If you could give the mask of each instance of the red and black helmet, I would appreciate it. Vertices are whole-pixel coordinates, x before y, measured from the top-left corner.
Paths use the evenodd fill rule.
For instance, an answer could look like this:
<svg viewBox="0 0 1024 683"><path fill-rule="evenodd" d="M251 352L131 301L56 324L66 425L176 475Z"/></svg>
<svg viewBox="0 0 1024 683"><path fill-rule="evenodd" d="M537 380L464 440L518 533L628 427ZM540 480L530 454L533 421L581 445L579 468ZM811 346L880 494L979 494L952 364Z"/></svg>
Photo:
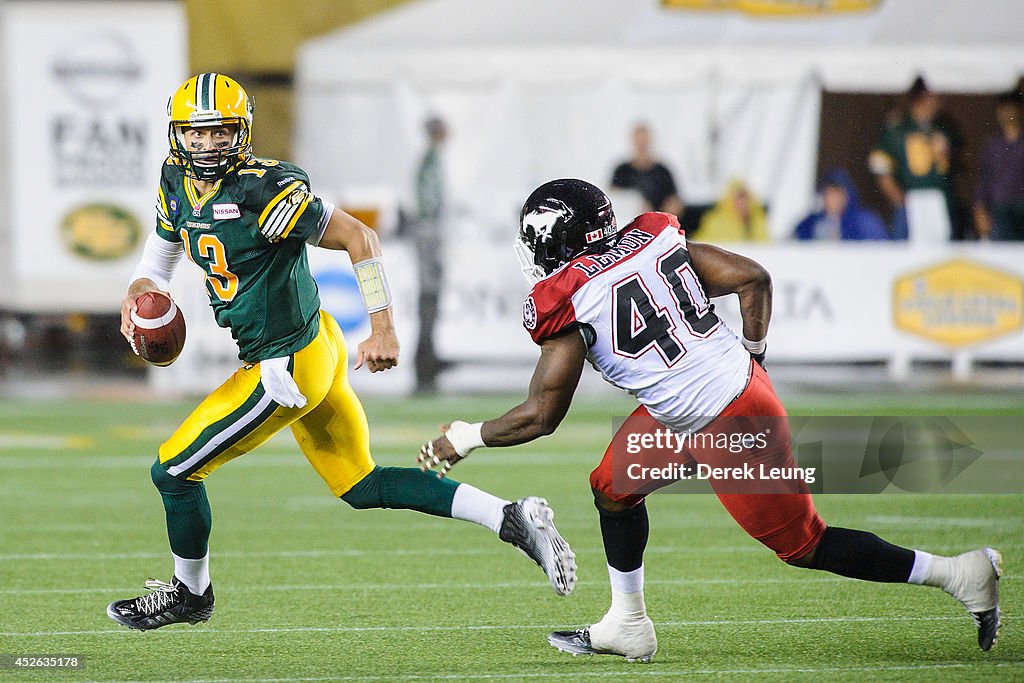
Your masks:
<svg viewBox="0 0 1024 683"><path fill-rule="evenodd" d="M593 184L577 179L556 179L543 184L531 193L521 210L519 231L516 247L527 280L535 282L578 256L604 251L617 242L618 230L610 200L605 193Z"/></svg>

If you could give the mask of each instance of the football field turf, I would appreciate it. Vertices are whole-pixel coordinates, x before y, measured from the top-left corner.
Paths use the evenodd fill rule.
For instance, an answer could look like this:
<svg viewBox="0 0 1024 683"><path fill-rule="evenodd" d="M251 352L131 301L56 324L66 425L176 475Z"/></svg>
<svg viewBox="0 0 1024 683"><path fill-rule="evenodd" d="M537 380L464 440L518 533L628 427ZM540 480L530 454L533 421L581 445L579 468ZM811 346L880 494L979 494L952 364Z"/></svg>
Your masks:
<svg viewBox="0 0 1024 683"><path fill-rule="evenodd" d="M210 622L196 626L176 625L148 633L130 632L106 618L107 602L140 594L146 577L168 580L171 573L161 503L147 473L157 446L188 412L191 403L0 401L0 655L84 655L83 670L0 670L0 681L66 680L71 681L447 681L907 680L1024 680L1024 645L1019 616L1024 608L1024 495L825 495L817 498L818 509L830 524L871 530L895 543L950 554L989 544L1004 554L1002 635L994 651L982 653L966 611L941 591L908 586L870 584L788 567L743 533L711 495L656 495L649 502L652 529L646 558L647 602L659 634L659 652L651 665L630 664L613 657L574 658L548 647L544 638L551 629L584 626L601 617L609 602L605 564L587 477L608 441L612 414L625 415L633 405L625 398L579 400L557 434L527 447L477 452L452 475L505 497L544 495L556 510L556 524L579 555L579 584L570 598L557 598L537 566L479 526L402 511L354 511L332 497L286 434L217 472L206 484L215 515L211 548L217 612ZM483 419L512 404L512 398L452 398L367 401L375 458L383 465L413 465L418 445L449 417ZM896 414L921 404L912 396L906 400L806 401L804 410ZM941 412L991 410L984 400L962 401L951 395L923 408ZM1004 400L994 412L1022 412Z"/></svg>

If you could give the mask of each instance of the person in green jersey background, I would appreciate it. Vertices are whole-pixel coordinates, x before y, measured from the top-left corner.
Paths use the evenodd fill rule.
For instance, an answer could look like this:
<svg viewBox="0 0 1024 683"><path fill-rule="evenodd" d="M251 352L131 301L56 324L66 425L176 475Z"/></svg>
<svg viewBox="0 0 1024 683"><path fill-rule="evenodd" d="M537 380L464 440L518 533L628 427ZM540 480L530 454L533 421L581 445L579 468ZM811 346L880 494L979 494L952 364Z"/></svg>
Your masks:
<svg viewBox="0 0 1024 683"><path fill-rule="evenodd" d="M910 229L906 203L907 193L922 190L936 190L945 202L945 209L951 229L950 239L963 239L963 227L958 221L958 208L954 185L961 145L961 138L951 121L941 113L942 100L938 93L929 89L922 78L917 78L907 94L907 110L884 130L878 143L869 156L869 167L882 194L892 208L891 233L892 239L903 240L908 238Z"/></svg>
<svg viewBox="0 0 1024 683"><path fill-rule="evenodd" d="M442 158L448 132L447 124L439 116L432 116L425 122L428 144L416 171L416 220L413 225L413 242L416 252L418 297L417 316L419 321L416 350L414 360L416 379L414 394L427 395L436 393L438 376L450 364L438 357L434 342L435 328L440 312L444 278L443 246L446 241L445 231L451 227L445 223L448 216L446 184Z"/></svg>
<svg viewBox="0 0 1024 683"><path fill-rule="evenodd" d="M371 458L366 414L347 380L347 352L342 332L331 316L320 308L319 295L307 263L306 244L348 252L370 317L371 335L357 346L356 370L365 364L371 372L387 371L398 363L399 345L392 319L391 299L376 234L355 218L312 193L306 173L291 163L252 156L252 102L238 82L221 74L203 72L182 84L168 102L170 155L164 164L158 188L156 229L147 242L121 307L121 332L131 342L136 298L147 291L165 291L182 254L202 269L216 322L232 331L243 366L207 397L160 448L150 473L163 501L174 572L171 582L147 580L148 594L110 603L106 614L131 629L146 630L181 622L208 621L214 609L208 547L212 516L203 480L219 466L255 448L288 425L301 450L333 494L355 508L400 508L476 522L493 530L542 566L557 594L568 595L575 584L575 557L552 523L553 512L542 498L529 497L513 502L415 468L378 467Z"/></svg>

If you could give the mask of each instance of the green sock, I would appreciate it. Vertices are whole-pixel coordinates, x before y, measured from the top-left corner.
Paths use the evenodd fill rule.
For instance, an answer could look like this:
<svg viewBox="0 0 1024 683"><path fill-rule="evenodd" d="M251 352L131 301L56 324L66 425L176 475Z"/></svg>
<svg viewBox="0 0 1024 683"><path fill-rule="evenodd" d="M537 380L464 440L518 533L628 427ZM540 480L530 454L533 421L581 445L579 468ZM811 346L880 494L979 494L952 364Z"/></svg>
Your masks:
<svg viewBox="0 0 1024 683"><path fill-rule="evenodd" d="M212 526L212 514L203 483L185 482L170 476L157 461L151 471L153 481L159 491L164 504L168 537L172 554L189 559L201 559L208 554L208 542Z"/></svg>
<svg viewBox="0 0 1024 683"><path fill-rule="evenodd" d="M417 468L376 467L340 498L355 509L381 508L410 509L440 517L451 517L452 503L455 491L459 483L447 478L439 478L435 473L422 471Z"/></svg>

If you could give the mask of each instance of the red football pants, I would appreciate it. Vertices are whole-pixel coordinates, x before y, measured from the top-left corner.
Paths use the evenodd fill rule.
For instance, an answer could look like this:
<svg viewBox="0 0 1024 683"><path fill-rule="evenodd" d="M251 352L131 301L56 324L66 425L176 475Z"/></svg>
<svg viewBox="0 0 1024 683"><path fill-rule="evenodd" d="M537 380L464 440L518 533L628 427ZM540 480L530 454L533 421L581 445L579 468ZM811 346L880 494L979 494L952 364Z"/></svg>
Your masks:
<svg viewBox="0 0 1024 683"><path fill-rule="evenodd" d="M772 493L763 483L724 481L709 477L709 483L728 512L747 533L771 549L784 561L802 557L817 545L826 527L816 510L804 481L789 481ZM790 433L785 409L776 395L766 372L756 363L752 363L751 375L745 390L699 433L716 434L728 441L727 436L740 430L756 430L758 425L769 425L771 445L766 449L736 447L734 439L732 449L711 443L690 445L685 450L685 459L710 467L735 467L739 464L785 468L795 468L790 442ZM643 406L639 406L617 431L597 468L589 475L592 489L606 498L632 506L640 503L648 493L674 482L670 480L651 481L630 487L623 487L623 447L629 434L652 433L654 429L664 429Z"/></svg>

